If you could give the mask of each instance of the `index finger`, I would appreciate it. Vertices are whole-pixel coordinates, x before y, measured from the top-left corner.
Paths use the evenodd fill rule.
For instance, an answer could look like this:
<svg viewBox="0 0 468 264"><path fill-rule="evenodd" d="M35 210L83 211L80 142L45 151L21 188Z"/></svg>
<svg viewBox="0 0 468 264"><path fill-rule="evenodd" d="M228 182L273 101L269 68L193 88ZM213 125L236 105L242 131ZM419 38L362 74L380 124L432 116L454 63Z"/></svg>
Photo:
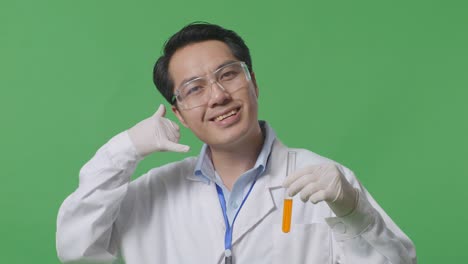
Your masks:
<svg viewBox="0 0 468 264"><path fill-rule="evenodd" d="M176 123L171 120L169 120L172 127L177 131L181 130L180 129L180 127L176 124L178 123Z"/></svg>
<svg viewBox="0 0 468 264"><path fill-rule="evenodd" d="M307 174L311 174L315 172L321 168L321 165L311 165L298 170L293 173L287 177L283 183L283 187L286 188L287 188L294 182L302 176Z"/></svg>

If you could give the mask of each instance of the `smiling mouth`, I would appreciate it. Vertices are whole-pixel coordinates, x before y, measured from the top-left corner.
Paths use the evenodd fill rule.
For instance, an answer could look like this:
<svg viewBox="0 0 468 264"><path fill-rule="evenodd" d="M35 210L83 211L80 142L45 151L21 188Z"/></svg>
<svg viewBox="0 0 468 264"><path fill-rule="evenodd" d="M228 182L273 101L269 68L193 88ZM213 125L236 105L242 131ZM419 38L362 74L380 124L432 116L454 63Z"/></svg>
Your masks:
<svg viewBox="0 0 468 264"><path fill-rule="evenodd" d="M236 114L239 110L239 108L235 108L237 109L234 109L225 114L218 116L213 119L213 121L218 122L223 120L227 118Z"/></svg>

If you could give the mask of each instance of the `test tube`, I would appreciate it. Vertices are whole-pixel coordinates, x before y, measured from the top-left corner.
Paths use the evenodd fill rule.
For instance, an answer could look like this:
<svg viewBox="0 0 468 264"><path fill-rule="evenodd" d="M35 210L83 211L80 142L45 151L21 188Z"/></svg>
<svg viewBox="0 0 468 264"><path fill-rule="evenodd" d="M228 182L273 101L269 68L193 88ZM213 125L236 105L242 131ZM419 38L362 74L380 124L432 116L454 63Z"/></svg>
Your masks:
<svg viewBox="0 0 468 264"><path fill-rule="evenodd" d="M286 233L290 232L291 224L292 209L293 203L292 197L289 196L286 190L285 191L284 195L283 212L282 230L285 234ZM296 162L296 152L294 151L290 151L288 152L287 161L287 176L291 175L295 170Z"/></svg>

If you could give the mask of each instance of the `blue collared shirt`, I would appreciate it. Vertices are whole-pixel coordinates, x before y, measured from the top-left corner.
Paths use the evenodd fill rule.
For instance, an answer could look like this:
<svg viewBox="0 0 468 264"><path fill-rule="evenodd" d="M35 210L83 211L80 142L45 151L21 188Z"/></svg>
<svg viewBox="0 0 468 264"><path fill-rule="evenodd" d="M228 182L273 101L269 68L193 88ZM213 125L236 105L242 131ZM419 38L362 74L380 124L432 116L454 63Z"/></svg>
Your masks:
<svg viewBox="0 0 468 264"><path fill-rule="evenodd" d="M231 191L229 191L222 181L220 177L214 169L209 151L211 151L205 143L202 147L195 168L194 175L201 178L206 183L214 182L216 184L221 187L226 201L226 209L229 222L232 226L232 221L236 213L251 185L258 177L262 176L267 164L268 158L270 155L272 146L276 136L272 128L264 121L259 121L260 126L264 135L264 143L254 166L239 177L234 184Z"/></svg>

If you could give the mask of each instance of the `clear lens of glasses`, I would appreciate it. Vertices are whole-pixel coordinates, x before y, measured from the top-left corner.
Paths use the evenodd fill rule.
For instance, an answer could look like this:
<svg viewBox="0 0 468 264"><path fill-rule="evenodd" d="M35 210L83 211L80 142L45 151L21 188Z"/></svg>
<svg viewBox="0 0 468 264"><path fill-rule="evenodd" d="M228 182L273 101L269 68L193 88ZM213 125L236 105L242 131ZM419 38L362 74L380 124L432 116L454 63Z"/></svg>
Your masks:
<svg viewBox="0 0 468 264"><path fill-rule="evenodd" d="M213 78L209 78L209 75L203 77L199 77L184 84L178 89L175 96L180 107L184 109L191 109L208 103L213 88L213 84L216 83L219 88L230 93L234 92L244 87L247 87L250 80L250 75L247 67L244 62L233 62L218 69L211 74Z"/></svg>

